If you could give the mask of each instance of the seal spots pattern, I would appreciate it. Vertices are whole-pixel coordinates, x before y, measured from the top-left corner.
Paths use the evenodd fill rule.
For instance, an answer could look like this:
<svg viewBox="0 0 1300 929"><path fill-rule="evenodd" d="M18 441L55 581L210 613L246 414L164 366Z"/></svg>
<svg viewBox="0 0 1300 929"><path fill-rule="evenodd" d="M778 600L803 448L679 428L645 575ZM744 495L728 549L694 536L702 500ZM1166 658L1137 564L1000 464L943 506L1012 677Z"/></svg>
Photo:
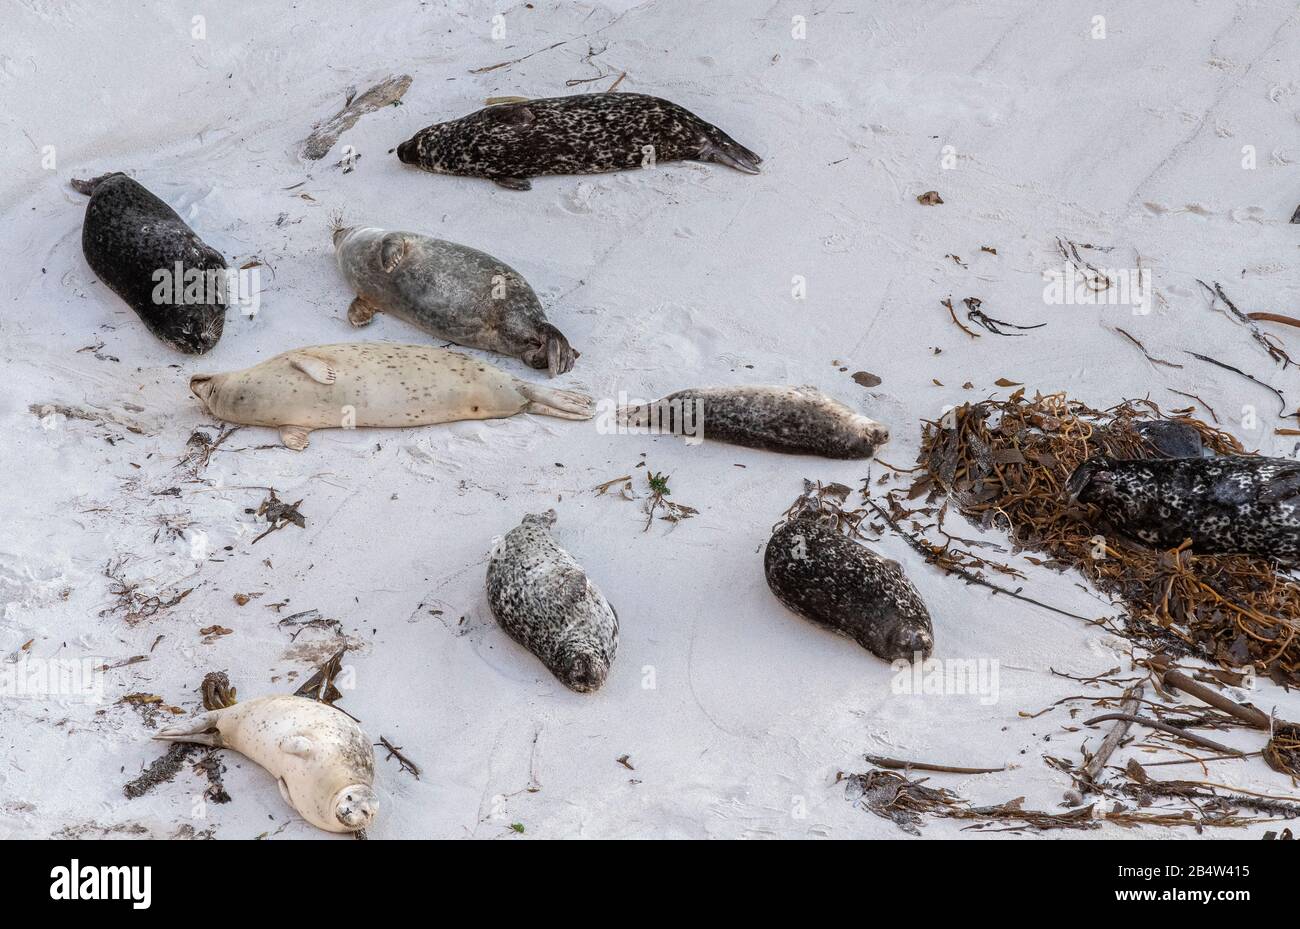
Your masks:
<svg viewBox="0 0 1300 929"><path fill-rule="evenodd" d="M536 294L520 274L497 259L476 249L414 233L367 227L340 227L333 232L338 266L357 297L347 316L357 326L368 324L376 311L388 312L443 340L518 357L534 368L547 370L553 376L569 371L579 354L556 327L550 324Z"/></svg>
<svg viewBox="0 0 1300 929"><path fill-rule="evenodd" d="M562 174L588 174L643 167L660 161L691 160L717 162L754 175L762 159L719 129L678 105L654 96L628 93L601 93L542 99L491 106L461 118L427 127L397 147L399 160L436 173L487 178L506 188L530 190L529 177Z"/></svg>
<svg viewBox="0 0 1300 929"><path fill-rule="evenodd" d="M594 692L604 683L618 645L618 620L615 612L572 556L552 540L549 530L557 518L554 510L527 516L492 550L487 572L487 594L492 613L507 634L537 656L562 683L580 693Z"/></svg>
<svg viewBox="0 0 1300 929"><path fill-rule="evenodd" d="M155 337L188 354L202 354L215 346L223 333L225 304L221 302L186 302L182 281L174 281L170 301L155 301L155 272L162 270L173 276L177 262L185 272L205 272L205 289L210 272L224 272L227 266L223 256L205 243L169 206L136 181L119 172L84 181L73 181L74 189L90 195L83 226L82 246L86 261L98 277L136 312Z"/></svg>
<svg viewBox="0 0 1300 929"><path fill-rule="evenodd" d="M777 528L767 544L764 560L765 572L770 589L785 606L805 618L857 641L860 645L885 661L930 657L933 646L933 628L927 608L897 563L881 558L835 529L822 523L814 512L804 511Z"/></svg>
<svg viewBox="0 0 1300 929"><path fill-rule="evenodd" d="M1195 551L1208 554L1244 553L1294 560L1300 556L1300 462L1289 459L1237 456L1159 460L1123 460L1097 455L1081 463L1068 480L1067 492L1076 501L1094 506L1099 517L1122 534L1157 548L1173 548L1190 538Z"/></svg>
<svg viewBox="0 0 1300 929"><path fill-rule="evenodd" d="M845 459L869 458L889 437L887 427L861 415L810 386L739 386L685 389L648 404L620 409L619 416L625 426L658 429L677 435L690 435L697 429L699 437L770 451Z"/></svg>

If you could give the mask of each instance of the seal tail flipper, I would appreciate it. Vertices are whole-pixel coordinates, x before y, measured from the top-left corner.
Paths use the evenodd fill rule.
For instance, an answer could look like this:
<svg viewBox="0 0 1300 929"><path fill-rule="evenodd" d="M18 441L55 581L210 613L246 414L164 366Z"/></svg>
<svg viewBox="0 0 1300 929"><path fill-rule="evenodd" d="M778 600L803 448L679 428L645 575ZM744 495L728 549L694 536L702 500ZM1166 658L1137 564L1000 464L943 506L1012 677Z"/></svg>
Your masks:
<svg viewBox="0 0 1300 929"><path fill-rule="evenodd" d="M523 411L531 413L569 419L582 420L591 419L595 414L594 400L589 396L577 392L547 388L524 381L516 380L515 387L523 397L529 401Z"/></svg>
<svg viewBox="0 0 1300 929"><path fill-rule="evenodd" d="M78 192L88 196L92 195L94 191L101 183L107 179L121 174L123 172L112 172L89 179L70 179L70 185Z"/></svg>
<svg viewBox="0 0 1300 929"><path fill-rule="evenodd" d="M762 158L755 153L736 142L719 129L710 126L700 150L699 160L718 163L749 174L758 174Z"/></svg>
<svg viewBox="0 0 1300 929"><path fill-rule="evenodd" d="M542 328L546 339L546 356L547 368L550 375L554 376L565 373L571 370L580 353L573 349L564 335L553 326L548 324Z"/></svg>
<svg viewBox="0 0 1300 929"><path fill-rule="evenodd" d="M292 425L279 426L279 436L282 444L289 449L296 451L302 451L308 446L310 430L309 428Z"/></svg>
<svg viewBox="0 0 1300 929"><path fill-rule="evenodd" d="M174 742L187 742L220 748L225 746L217 726L218 711L201 713L183 725L166 729L154 736L155 740Z"/></svg>

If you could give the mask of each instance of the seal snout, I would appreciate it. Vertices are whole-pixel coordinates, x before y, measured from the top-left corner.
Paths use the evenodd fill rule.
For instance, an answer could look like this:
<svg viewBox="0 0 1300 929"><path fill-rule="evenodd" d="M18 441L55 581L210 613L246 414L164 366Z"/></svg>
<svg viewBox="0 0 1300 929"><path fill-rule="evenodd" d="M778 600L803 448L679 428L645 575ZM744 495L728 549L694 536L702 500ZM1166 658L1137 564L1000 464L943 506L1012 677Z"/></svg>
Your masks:
<svg viewBox="0 0 1300 929"><path fill-rule="evenodd" d="M924 660L930 658L933 648L933 637L929 632L923 629L915 628L913 629L901 629L894 635L891 651L893 652L892 659L917 660Z"/></svg>
<svg viewBox="0 0 1300 929"><path fill-rule="evenodd" d="M568 687L580 693L592 693L599 689L604 682L608 671L608 665L595 656L588 654L579 654L574 657L563 680Z"/></svg>
<svg viewBox="0 0 1300 929"><path fill-rule="evenodd" d="M344 788L336 795L335 814L340 823L353 830L366 828L374 818L378 810L378 798L370 785L356 784Z"/></svg>
<svg viewBox="0 0 1300 929"><path fill-rule="evenodd" d="M419 159L418 148L414 137L398 145L397 154L399 161L405 164L416 164Z"/></svg>

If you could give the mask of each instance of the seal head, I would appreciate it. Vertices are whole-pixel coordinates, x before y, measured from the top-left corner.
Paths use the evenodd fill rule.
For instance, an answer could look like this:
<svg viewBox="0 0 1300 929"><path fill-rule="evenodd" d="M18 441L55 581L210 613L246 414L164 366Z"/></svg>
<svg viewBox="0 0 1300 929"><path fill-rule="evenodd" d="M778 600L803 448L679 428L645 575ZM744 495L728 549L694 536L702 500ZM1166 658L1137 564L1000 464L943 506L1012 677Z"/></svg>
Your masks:
<svg viewBox="0 0 1300 929"><path fill-rule="evenodd" d="M332 804L336 818L346 830L353 831L367 828L378 813L378 799L372 787L366 784L353 784L339 790L335 796Z"/></svg>

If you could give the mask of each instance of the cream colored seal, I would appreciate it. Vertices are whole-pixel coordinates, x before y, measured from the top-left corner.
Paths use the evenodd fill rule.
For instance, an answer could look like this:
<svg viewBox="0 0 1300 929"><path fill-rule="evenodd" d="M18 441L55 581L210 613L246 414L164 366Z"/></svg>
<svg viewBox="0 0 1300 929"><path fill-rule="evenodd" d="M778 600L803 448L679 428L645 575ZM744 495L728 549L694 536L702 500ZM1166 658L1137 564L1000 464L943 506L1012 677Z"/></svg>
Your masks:
<svg viewBox="0 0 1300 929"><path fill-rule="evenodd" d="M250 368L222 374L201 374L191 377L190 389L216 418L241 424L279 428L282 444L297 451L306 447L311 430L329 428L418 426L459 420L503 418L524 412L574 419L590 419L594 414L593 399L581 393L547 388L514 377L488 363L463 354L436 347L383 342L363 342L307 347L281 354Z"/></svg>
<svg viewBox="0 0 1300 929"><path fill-rule="evenodd" d="M165 741L190 742L238 751L276 776L283 798L310 823L329 832L350 832L368 827L377 812L377 798L373 790L374 760L372 742L356 721L337 708L303 697L288 695L266 696L194 716L187 724L163 731L154 738Z"/></svg>

